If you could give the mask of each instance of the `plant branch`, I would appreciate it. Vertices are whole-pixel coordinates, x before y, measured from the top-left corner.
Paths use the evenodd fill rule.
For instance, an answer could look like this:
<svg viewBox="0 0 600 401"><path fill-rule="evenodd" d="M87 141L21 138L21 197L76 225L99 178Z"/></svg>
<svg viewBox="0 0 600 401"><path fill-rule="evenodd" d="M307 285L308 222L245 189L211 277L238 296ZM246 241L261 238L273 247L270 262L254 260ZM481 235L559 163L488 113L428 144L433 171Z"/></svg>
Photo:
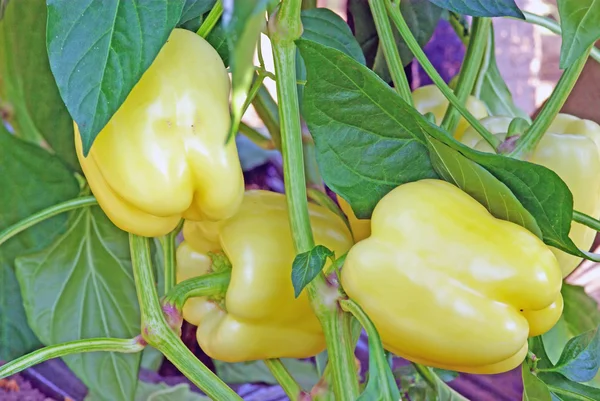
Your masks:
<svg viewBox="0 0 600 401"><path fill-rule="evenodd" d="M223 271L225 272L212 273L184 280L173 287L163 300L163 304L168 304L172 305L180 312L188 299L193 297L216 296L224 294L228 287L231 276L231 271Z"/></svg>
<svg viewBox="0 0 600 401"><path fill-rule="evenodd" d="M175 284L176 280L176 268L175 245L176 238L182 228L184 219L182 219L173 231L159 238L164 258L164 293L167 294Z"/></svg>
<svg viewBox="0 0 600 401"><path fill-rule="evenodd" d="M222 14L223 10L222 0L217 0L217 1L211 10L206 18L202 23L200 27L197 32L198 35L204 38L206 38L210 33L215 26Z"/></svg>
<svg viewBox="0 0 600 401"><path fill-rule="evenodd" d="M264 84L262 84L259 89L257 94L252 103L256 112L265 125L269 132L276 148L281 151L281 139L279 115L277 103L273 99Z"/></svg>
<svg viewBox="0 0 600 401"><path fill-rule="evenodd" d="M72 341L60 344L48 346L32 352L14 360L0 367L0 379L10 376L42 362L59 357L80 353L104 351L106 352L135 353L142 351L145 346L144 340L139 336L132 339L98 338L87 339Z"/></svg>
<svg viewBox="0 0 600 401"><path fill-rule="evenodd" d="M535 148L552 123L556 116L560 111L576 82L587 61L591 46L573 65L565 69L554 90L539 112L529 129L524 133L516 143L516 148L508 155L515 158L526 158Z"/></svg>
<svg viewBox="0 0 600 401"><path fill-rule="evenodd" d="M135 284L142 318L142 336L146 342L160 351L189 379L210 397L214 399L226 401L233 400L242 400L239 396L211 371L185 346L166 321L158 297L153 275L148 238L130 234L130 245Z"/></svg>
<svg viewBox="0 0 600 401"><path fill-rule="evenodd" d="M268 150L272 150L276 148L272 140L259 132L255 129L249 126L243 122L241 122L239 128L239 132L245 136L249 139L256 145L263 149Z"/></svg>
<svg viewBox="0 0 600 401"><path fill-rule="evenodd" d="M393 33L391 25L385 7L384 0L369 0L369 4L381 45L382 43L385 58L394 84L395 90L408 104L413 105L411 90L409 84Z"/></svg>
<svg viewBox="0 0 600 401"><path fill-rule="evenodd" d="M297 401L302 391L301 387L299 385L283 364L279 359L268 359L263 361L267 367L276 379L283 389L291 401Z"/></svg>
<svg viewBox="0 0 600 401"><path fill-rule="evenodd" d="M20 221L0 232L0 245L7 241L16 235L33 226L50 218L65 212L84 207L93 206L98 204L96 200L93 196L88 196L86 197L80 197L54 205L38 212Z"/></svg>
<svg viewBox="0 0 600 401"><path fill-rule="evenodd" d="M576 222L584 225L595 230L596 231L600 231L600 221L586 214L574 210L573 212L573 216L572 220Z"/></svg>
<svg viewBox="0 0 600 401"><path fill-rule="evenodd" d="M474 17L472 25L472 36L470 40L460 72L455 93L459 101L464 104L471 93L483 60L491 27L491 18L486 18ZM449 104L441 124L442 128L453 134L461 116L453 105Z"/></svg>
<svg viewBox="0 0 600 401"><path fill-rule="evenodd" d="M424 52L411 32L398 7L398 3L393 3L389 0L385 0L389 15L409 48L415 56L425 71L447 99L460 113L468 122L490 145L495 151L500 143L500 140L490 133L481 123L476 117L474 117L458 99L442 78L428 59Z"/></svg>

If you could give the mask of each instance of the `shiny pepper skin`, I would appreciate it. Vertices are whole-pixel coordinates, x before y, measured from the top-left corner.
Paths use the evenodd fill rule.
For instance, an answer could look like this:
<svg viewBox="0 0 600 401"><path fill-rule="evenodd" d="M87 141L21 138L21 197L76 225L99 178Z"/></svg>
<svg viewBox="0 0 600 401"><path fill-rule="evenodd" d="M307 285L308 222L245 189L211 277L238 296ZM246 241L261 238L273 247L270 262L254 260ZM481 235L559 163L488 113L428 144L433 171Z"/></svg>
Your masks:
<svg viewBox="0 0 600 401"><path fill-rule="evenodd" d="M562 180L566 183L573 195L574 209L596 218L600 217L600 125L592 121L578 118L567 114L559 114L555 119L533 153L528 157L528 161L547 167L557 173ZM573 222L569 236L580 249L589 250L592 245L597 232L581 224ZM484 126L502 140L506 138L507 132L511 119L506 117L490 117L481 121ZM571 273L580 263L582 259L551 247L557 258L564 277ZM479 137L473 129L469 129L464 135L462 142L479 150L491 152L491 147Z"/></svg>
<svg viewBox="0 0 600 401"><path fill-rule="evenodd" d="M560 293L562 278L558 263L552 252L538 237L514 223L496 219L482 205L458 188L444 181L427 179L399 186L386 195L376 206L371 219L372 236L354 245L347 256L342 272L341 282L346 293L362 307L376 326L386 349L409 360L430 366L463 372L489 374L504 372L517 367L524 359L528 351L527 338L546 332L555 324L562 312L562 297Z"/></svg>
<svg viewBox="0 0 600 401"><path fill-rule="evenodd" d="M444 115L448 107L449 102L436 85L427 85L418 88L412 92L414 106L422 115L431 112L435 117L435 122L438 126L442 123ZM484 102L473 96L468 96L465 106L478 120L488 116L487 109ZM466 129L470 127L467 121L461 116L454 134L455 138L460 140Z"/></svg>
<svg viewBox="0 0 600 401"><path fill-rule="evenodd" d="M205 298L193 298L187 301L183 310L183 318L198 327L197 336L198 343L210 357L227 362L237 362L280 357L303 358L313 356L325 348L324 336L319 322L312 311L305 289L296 300L291 280L291 271L295 252L288 220L286 199L284 195L260 190L246 192L241 207L236 215L222 222L185 222L183 231L185 240L177 250L177 282L211 272L211 262L208 252L222 251L229 259L232 266L230 283L222 305L218 301ZM324 245L340 256L352 246L351 234L341 218L324 207L309 204L310 217L316 244Z"/></svg>
<svg viewBox="0 0 600 401"><path fill-rule="evenodd" d="M79 160L92 191L104 211L115 225L124 230L139 235L151 237L163 235L173 230L181 218L219 220L229 217L235 213L242 200L244 188L243 177L234 140L224 145L230 129L229 98L230 82L224 65L217 52L201 37L187 30L175 29L154 61L130 93L126 100L97 137L87 157L83 157L80 134L75 124L75 141Z"/></svg>

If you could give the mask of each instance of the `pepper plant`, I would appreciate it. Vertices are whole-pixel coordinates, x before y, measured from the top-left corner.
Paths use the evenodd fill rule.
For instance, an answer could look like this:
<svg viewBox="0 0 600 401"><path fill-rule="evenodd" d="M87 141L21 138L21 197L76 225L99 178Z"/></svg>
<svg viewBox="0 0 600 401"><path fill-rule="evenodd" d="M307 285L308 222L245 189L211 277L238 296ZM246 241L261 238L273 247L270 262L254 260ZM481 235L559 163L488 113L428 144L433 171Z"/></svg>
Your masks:
<svg viewBox="0 0 600 401"><path fill-rule="evenodd" d="M134 0L46 1L3 1L0 41L1 104L4 126L0 127L0 358L9 361L0 368L1 379L48 359L62 357L90 389L90 397L109 400L139 400L137 376L142 356L163 355L212 400L233 400L242 398L192 353L180 339L183 319L197 326L197 342L216 363L262 361L291 400L463 400L445 381L456 372L493 374L521 368L525 400L599 400L599 307L582 289L562 282L583 259L600 260L590 249L600 224L600 125L559 112L589 57L600 60L594 41L600 38L600 6L593 0L558 0L561 23L519 10L513 0L402 0L348 0L350 24L312 0ZM562 35L561 78L534 120L516 107L495 63L492 18L514 18L540 25ZM285 194L245 189L236 142L238 134L282 154ZM448 19L467 48L461 70L450 89L421 50L440 18ZM316 358L319 377L307 387L281 358ZM412 91L404 69L415 58L435 84ZM362 375L353 352L363 328L369 340L368 372ZM241 122L251 104L266 125L268 137ZM275 70L266 67L259 38L270 42ZM265 87L266 80L276 81L276 102ZM397 368L393 356L405 357L410 367Z"/></svg>

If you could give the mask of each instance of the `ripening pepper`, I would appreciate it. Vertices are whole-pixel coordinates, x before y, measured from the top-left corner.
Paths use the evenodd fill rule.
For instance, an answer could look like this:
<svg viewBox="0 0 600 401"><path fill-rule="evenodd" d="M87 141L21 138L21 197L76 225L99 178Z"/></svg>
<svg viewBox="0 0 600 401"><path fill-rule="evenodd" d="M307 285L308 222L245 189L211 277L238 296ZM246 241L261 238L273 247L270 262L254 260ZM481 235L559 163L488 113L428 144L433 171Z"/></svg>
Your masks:
<svg viewBox="0 0 600 401"><path fill-rule="evenodd" d="M574 209L596 218L600 217L600 125L592 121L578 118L567 114L559 114L555 119L533 152L528 156L527 160L546 167L557 173L562 180L566 183L573 195ZM589 250L592 245L597 231L573 221L569 236L580 249ZM508 129L511 119L506 117L490 117L482 120L484 126L502 140L506 138ZM554 248L551 248L557 257L564 277L571 273L580 263L582 259ZM491 147L481 139L475 130L470 129L465 132L462 142L479 150L491 152Z"/></svg>
<svg viewBox="0 0 600 401"><path fill-rule="evenodd" d="M182 217L193 220L201 219L218 220L230 217L237 209L242 200L244 188L243 177L234 140L225 144L230 128L229 98L230 82L226 69L217 52L201 37L187 30L175 29L154 61L135 86L125 101L96 138L87 157L82 155L82 144L78 128L75 123L75 139L78 158L93 193L104 211L114 224L126 231L148 237L164 235L174 229Z"/></svg>
<svg viewBox="0 0 600 401"><path fill-rule="evenodd" d="M260 190L246 191L240 210L232 218L219 222L185 222L183 230L185 240L177 249L177 282L209 273L212 265L209 253L222 251L231 263L231 280L224 299L192 298L187 301L183 310L184 319L197 326L197 342L210 357L227 362L237 362L280 357L302 358L313 356L325 348L324 336L319 322L311 308L306 290L295 299L291 278L292 264L296 255L289 225L286 199L284 195ZM325 246L340 256L352 246L352 237L347 227L339 216L325 208L314 204L309 204L309 211L315 242Z"/></svg>
<svg viewBox="0 0 600 401"><path fill-rule="evenodd" d="M340 196L336 196L341 209L347 217L352 231L353 237L355 242L357 242L368 237L371 233L370 220L368 219L361 219L357 218L348 202Z"/></svg>
<svg viewBox="0 0 600 401"><path fill-rule="evenodd" d="M385 348L409 360L430 366L463 372L487 374L504 372L516 367L524 360L528 350L527 337L544 333L554 325L562 312L561 273L556 259L548 247L537 237L519 225L493 217L482 205L458 188L444 181L427 179L398 186L385 196L375 207L371 222L372 233L370 237L354 245L348 254L342 272L341 282L346 293L364 308L378 330Z"/></svg>
<svg viewBox="0 0 600 401"><path fill-rule="evenodd" d="M435 124L440 125L442 121L449 104L449 102L436 85L427 85L418 88L412 92L414 106L422 115L431 112L435 117ZM489 116L484 102L473 96L469 96L464 106L478 119ZM470 127L467 121L462 115L454 133L454 137L460 140L466 129Z"/></svg>

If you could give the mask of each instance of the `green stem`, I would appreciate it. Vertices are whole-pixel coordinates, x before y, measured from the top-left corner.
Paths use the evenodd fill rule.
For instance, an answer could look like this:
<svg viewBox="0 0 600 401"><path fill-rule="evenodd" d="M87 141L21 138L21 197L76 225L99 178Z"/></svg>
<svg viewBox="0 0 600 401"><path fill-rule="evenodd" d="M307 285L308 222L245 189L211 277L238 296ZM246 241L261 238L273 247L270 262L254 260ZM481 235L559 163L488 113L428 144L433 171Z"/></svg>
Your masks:
<svg viewBox="0 0 600 401"><path fill-rule="evenodd" d="M459 101L464 104L472 91L480 68L482 63L491 27L491 18L484 18L474 17L472 24L472 36L470 40L460 72L455 93ZM453 134L460 119L460 115L454 106L450 104L441 123L441 127L452 134Z"/></svg>
<svg viewBox="0 0 600 401"><path fill-rule="evenodd" d="M265 125L269 132L276 148L281 151L281 138L278 106L266 88L262 83L255 98L253 99L252 104L256 112Z"/></svg>
<svg viewBox="0 0 600 401"><path fill-rule="evenodd" d="M249 139L255 144L261 148L267 150L271 150L275 149L275 145L271 139L265 136L253 128L249 126L243 122L241 122L239 128L239 132L245 136Z"/></svg>
<svg viewBox="0 0 600 401"><path fill-rule="evenodd" d="M312 200L321 206L325 207L340 217L345 223L351 231L349 223L347 218L340 208L336 204L327 194L322 191L310 187L307 191L308 198Z"/></svg>
<svg viewBox="0 0 600 401"><path fill-rule="evenodd" d="M317 0L302 0L302 8L303 10L317 7Z"/></svg>
<svg viewBox="0 0 600 401"><path fill-rule="evenodd" d="M95 338L73 341L55 345L48 346L32 352L14 360L0 367L0 379L10 376L42 362L55 358L74 354L100 351L126 353L136 353L144 350L145 344L141 337L131 339L99 338Z"/></svg>
<svg viewBox="0 0 600 401"><path fill-rule="evenodd" d="M584 225L597 231L600 231L600 221L586 214L574 210L572 220L576 222Z"/></svg>
<svg viewBox="0 0 600 401"><path fill-rule="evenodd" d="M87 197L82 197L63 202L52 206L34 214L20 221L0 232L0 245L7 241L16 235L33 226L50 218L65 212L84 207L98 205L96 200L92 195Z"/></svg>
<svg viewBox="0 0 600 401"><path fill-rule="evenodd" d="M463 44L467 47L470 40L470 30L468 25L466 21L462 15L450 11L448 21L449 19L450 24L457 35Z"/></svg>
<svg viewBox="0 0 600 401"><path fill-rule="evenodd" d="M587 61L591 47L571 66L564 71L554 90L539 112L539 113L525 134L517 141L515 149L508 155L515 158L526 158L529 153L533 151L548 129L566 101Z"/></svg>
<svg viewBox="0 0 600 401"><path fill-rule="evenodd" d="M198 35L204 38L208 36L218 21L221 16L223 12L223 6L221 0L217 0L217 1L211 10L206 18L202 23L200 27L197 32Z"/></svg>
<svg viewBox="0 0 600 401"><path fill-rule="evenodd" d="M561 35L562 31L561 27L559 23L549 18L528 12L522 11L524 15L527 22L543 27L547 29L556 34ZM600 50L594 46L590 52L590 56L597 61L600 62Z"/></svg>
<svg viewBox="0 0 600 401"><path fill-rule="evenodd" d="M231 276L231 271L223 271L225 272L212 273L188 279L181 282L174 286L164 299L163 304L173 304L177 310L181 311L186 301L190 298L195 297L216 296L224 294L228 287Z"/></svg>
<svg viewBox="0 0 600 401"><path fill-rule="evenodd" d="M468 122L490 145L495 151L500 143L500 140L490 133L481 123L476 117L474 117L458 99L442 78L428 59L410 30L399 9L397 4L392 4L391 0L386 0L386 5L390 16L407 45L428 75L448 100L460 113Z"/></svg>
<svg viewBox="0 0 600 401"><path fill-rule="evenodd" d="M263 361L267 367L281 386L291 401L297 401L299 397L302 392L302 389L283 364L279 359L268 359Z"/></svg>
<svg viewBox="0 0 600 401"><path fill-rule="evenodd" d="M239 396L223 382L200 361L194 355L181 341L171 328L165 319L158 296L153 275L148 238L130 234L130 247L135 283L142 319L142 335L147 343L160 351L189 379L210 397L217 400L242 400Z"/></svg>
<svg viewBox="0 0 600 401"><path fill-rule="evenodd" d="M182 219L176 228L168 234L160 237L160 242L164 258L164 294L167 294L176 283L176 263L175 246L176 238L182 228L184 219Z"/></svg>
<svg viewBox="0 0 600 401"><path fill-rule="evenodd" d="M380 43L383 47L384 54L394 85L395 90L408 104L413 105L411 90L409 84L393 33L391 25L385 7L384 0L369 0L369 4L378 35Z"/></svg>
<svg viewBox="0 0 600 401"><path fill-rule="evenodd" d="M296 70L295 65L296 49L294 40L300 37L302 30L300 15L301 0L285 0L282 4L270 25L269 33L271 38L277 82L284 171L284 177L290 224L296 253L306 252L315 247L308 212L306 185L303 159L302 138L296 82ZM358 380L354 362L354 356L349 347L350 339L344 329L344 314L335 302L329 301L337 295L337 289L329 287L323 275L319 275L306 287L311 305L322 326L330 359L332 363L332 372L334 392L338 400L355 400L358 396Z"/></svg>

